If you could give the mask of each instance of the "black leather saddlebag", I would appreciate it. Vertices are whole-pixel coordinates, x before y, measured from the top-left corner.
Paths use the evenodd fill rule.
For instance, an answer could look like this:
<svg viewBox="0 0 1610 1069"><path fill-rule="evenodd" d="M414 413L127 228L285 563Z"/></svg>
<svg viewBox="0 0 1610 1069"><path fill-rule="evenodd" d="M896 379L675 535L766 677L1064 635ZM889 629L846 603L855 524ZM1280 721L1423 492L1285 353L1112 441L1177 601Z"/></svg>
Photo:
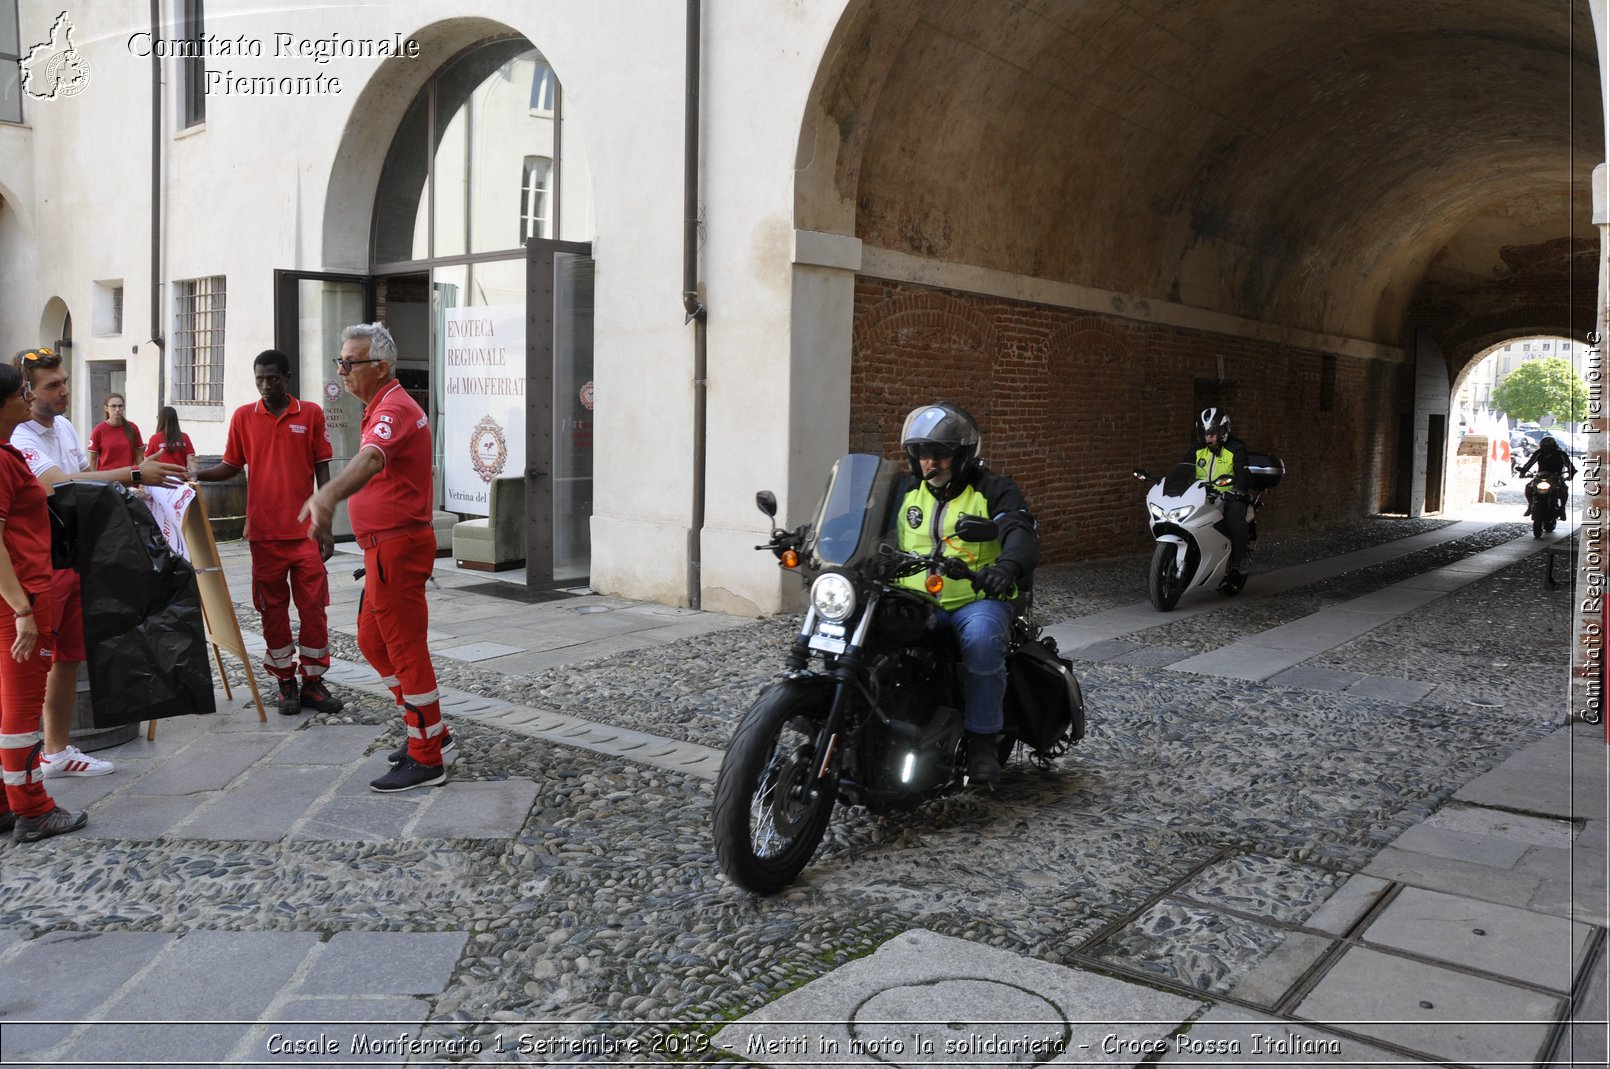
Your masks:
<svg viewBox="0 0 1610 1069"><path fill-rule="evenodd" d="M1005 705L1005 731L1015 735L1037 753L1061 752L1058 746L1065 741L1076 742L1083 738L1085 731L1085 711L1081 688L1073 672L1071 662L1057 655L1055 642L1048 637L1019 646L1008 658L1008 684Z"/></svg>

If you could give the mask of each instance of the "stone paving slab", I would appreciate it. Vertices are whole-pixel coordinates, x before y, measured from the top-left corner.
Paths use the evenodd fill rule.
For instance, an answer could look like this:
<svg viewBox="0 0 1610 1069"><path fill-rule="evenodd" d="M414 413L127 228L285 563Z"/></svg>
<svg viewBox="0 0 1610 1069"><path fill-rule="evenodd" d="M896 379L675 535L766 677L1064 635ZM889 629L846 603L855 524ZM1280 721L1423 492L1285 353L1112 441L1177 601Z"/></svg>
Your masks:
<svg viewBox="0 0 1610 1069"><path fill-rule="evenodd" d="M1222 1006L1213 1008L1192 1024L1189 1031L1170 1040L1167 1051L1159 1060L1161 1064L1197 1065L1282 1066L1297 1064L1322 1064L1338 1069L1352 1069L1401 1063L1403 1057L1353 1038L1303 1024L1259 1016L1245 1011Z"/></svg>
<svg viewBox="0 0 1610 1069"><path fill-rule="evenodd" d="M1419 888L1405 888L1361 934L1372 945L1388 946L1459 965L1525 981L1568 994L1592 933L1589 926L1517 908Z"/></svg>
<svg viewBox="0 0 1610 1069"><path fill-rule="evenodd" d="M1272 649L1239 644L1233 644L1214 651L1195 655L1164 666L1169 670L1253 681L1263 681L1310 658L1312 654L1306 651L1277 651Z"/></svg>
<svg viewBox="0 0 1610 1069"><path fill-rule="evenodd" d="M1361 673L1330 670L1299 665L1269 677L1268 683L1300 689L1329 692L1339 692L1347 689L1363 678Z"/></svg>
<svg viewBox="0 0 1610 1069"><path fill-rule="evenodd" d="M538 788L534 781L521 779L454 782L450 776L448 786L431 790L427 801L407 830L407 836L414 838L475 839L509 839L518 834L537 796Z"/></svg>
<svg viewBox="0 0 1610 1069"><path fill-rule="evenodd" d="M1303 922L1306 927L1336 935L1345 935L1371 909L1377 904L1391 885L1388 881L1364 874L1354 874L1316 910Z"/></svg>
<svg viewBox="0 0 1610 1069"><path fill-rule="evenodd" d="M1560 998L1360 947L1350 948L1295 1010L1297 1017L1394 1043L1439 1059L1480 1066L1510 1063L1528 1064L1537 1059L1564 1004Z"/></svg>
<svg viewBox="0 0 1610 1069"><path fill-rule="evenodd" d="M282 745L267 757L266 763L278 765L306 765L343 766L361 758L381 732L373 725L351 725L329 724L296 732Z"/></svg>
<svg viewBox="0 0 1610 1069"><path fill-rule="evenodd" d="M216 797L218 792L209 792L199 795L115 796L91 809L87 826L77 834L100 839L134 841L155 840L171 833L174 828L193 814L199 806ZM81 803L71 802L66 795L57 795L57 802L75 808Z"/></svg>
<svg viewBox="0 0 1610 1069"><path fill-rule="evenodd" d="M1272 1009L1310 968L1335 944L1333 940L1304 933L1289 933L1284 941L1248 972L1229 992L1236 997Z"/></svg>
<svg viewBox="0 0 1610 1069"><path fill-rule="evenodd" d="M1106 639L1074 649L1062 651L1063 655L1073 659L1096 662L1112 659L1147 648L1144 643L1123 639Z"/></svg>
<svg viewBox="0 0 1610 1069"><path fill-rule="evenodd" d="M234 1053L234 1064L303 1066L353 1064L376 1066L399 1066L410 1064L403 1058L378 1052L389 1048L368 1046L395 1040L403 1032L417 1038L429 1014L429 1004L421 999L394 996L381 998L300 998L286 1001L267 1025L256 1027ZM411 1064L443 1064L429 1061Z"/></svg>
<svg viewBox="0 0 1610 1069"><path fill-rule="evenodd" d="M1030 1061L1048 1065L1133 1064L1204 1007L1202 1002L1085 971L1060 966L916 928L891 939L870 956L849 962L721 1030L714 1038L715 1047L764 1063L843 1064L924 1067L974 1056L982 1063ZM1030 1044L1050 1040L1064 1044L1061 1053L1030 1058L1001 1051L1002 1042Z"/></svg>
<svg viewBox="0 0 1610 1069"><path fill-rule="evenodd" d="M7 933L21 948L4 966L5 983L0 984L0 1038L5 1061L50 1048L69 1038L75 1023L89 1018L132 977L144 969L176 939L167 933L92 933L56 931L24 943L19 933ZM62 1023L23 1024L29 1021Z"/></svg>
<svg viewBox="0 0 1610 1069"><path fill-rule="evenodd" d="M466 932L338 932L324 945L298 986L302 995L339 996L378 995L431 995L445 989L469 936Z"/></svg>
<svg viewBox="0 0 1610 1069"><path fill-rule="evenodd" d="M520 654L530 652L522 647L489 641L481 641L431 650L433 654L468 662L484 661L513 654Z"/></svg>
<svg viewBox="0 0 1610 1069"><path fill-rule="evenodd" d="M1530 816L1479 806L1449 804L1427 817L1422 826L1496 837L1526 845L1568 849L1577 838L1578 827L1570 821Z"/></svg>
<svg viewBox="0 0 1610 1069"><path fill-rule="evenodd" d="M1157 646L1146 646L1139 649L1112 659L1112 663L1131 665L1141 667L1163 667L1177 662L1187 655L1185 651L1174 648Z"/></svg>
<svg viewBox="0 0 1610 1069"><path fill-rule="evenodd" d="M1442 828L1422 823L1406 830L1393 842L1393 846L1400 850L1457 860L1504 869L1512 869L1531 848L1525 843L1490 835L1484 835Z"/></svg>
<svg viewBox="0 0 1610 1069"><path fill-rule="evenodd" d="M1541 886L1542 878L1534 875L1403 850L1388 845L1362 869L1366 874L1411 885L1456 893L1485 901L1525 907Z"/></svg>
<svg viewBox="0 0 1610 1069"><path fill-rule="evenodd" d="M223 841L241 840L275 842L283 838L290 827L307 812L311 802L321 796L329 786L330 772L325 767L304 765L286 766L265 765L248 771L228 789L197 810L193 817L176 828L173 833L179 837Z"/></svg>
<svg viewBox="0 0 1610 1069"><path fill-rule="evenodd" d="M313 810L289 832L289 838L346 841L385 842L401 839L424 800L416 797L411 804L405 801L409 796L382 796L368 789L366 780L356 779L363 791L362 797L339 795Z"/></svg>
<svg viewBox="0 0 1610 1069"><path fill-rule="evenodd" d="M166 762L128 787L126 792L132 795L182 795L222 789L272 751L281 741L277 735L255 735L210 733L185 744Z"/></svg>
<svg viewBox="0 0 1610 1069"><path fill-rule="evenodd" d="M1435 684L1366 674L1348 689L1349 693L1409 707L1424 698L1436 688Z"/></svg>

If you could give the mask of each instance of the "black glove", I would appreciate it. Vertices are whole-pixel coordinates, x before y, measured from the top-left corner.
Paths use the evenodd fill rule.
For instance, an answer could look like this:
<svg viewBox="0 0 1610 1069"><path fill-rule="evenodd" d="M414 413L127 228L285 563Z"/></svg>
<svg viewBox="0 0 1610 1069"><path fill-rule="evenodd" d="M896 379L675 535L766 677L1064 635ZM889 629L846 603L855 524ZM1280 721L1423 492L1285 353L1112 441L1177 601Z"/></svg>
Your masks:
<svg viewBox="0 0 1610 1069"><path fill-rule="evenodd" d="M1018 566L1010 562L1003 561L986 567L978 572L973 582L974 587L992 597L1001 598L1010 595L1020 576L1020 570Z"/></svg>

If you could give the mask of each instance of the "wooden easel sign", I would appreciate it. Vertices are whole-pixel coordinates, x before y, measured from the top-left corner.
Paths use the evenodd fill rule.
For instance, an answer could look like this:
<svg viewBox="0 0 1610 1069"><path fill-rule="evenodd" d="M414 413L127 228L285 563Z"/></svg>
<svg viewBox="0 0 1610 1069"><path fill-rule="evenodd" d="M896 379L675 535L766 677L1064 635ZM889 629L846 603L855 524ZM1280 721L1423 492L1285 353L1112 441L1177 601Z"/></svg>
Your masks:
<svg viewBox="0 0 1610 1069"><path fill-rule="evenodd" d="M245 674L261 723L268 720L256 683L251 659L246 649L204 503L192 485L173 490L152 488L153 512L170 544L191 563L196 574L207 639L211 645L227 700L233 697L221 657L221 651L227 651L239 658L245 666ZM149 723L147 739L154 739L157 725L155 719ZM176 539L172 525L174 514L180 515Z"/></svg>

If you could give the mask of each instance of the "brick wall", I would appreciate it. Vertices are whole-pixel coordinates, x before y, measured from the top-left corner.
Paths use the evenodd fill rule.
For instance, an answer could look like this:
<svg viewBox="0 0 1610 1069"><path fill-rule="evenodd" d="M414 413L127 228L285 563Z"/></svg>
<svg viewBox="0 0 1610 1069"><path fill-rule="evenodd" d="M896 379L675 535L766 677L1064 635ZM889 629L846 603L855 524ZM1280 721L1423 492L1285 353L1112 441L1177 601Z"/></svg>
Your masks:
<svg viewBox="0 0 1610 1069"><path fill-rule="evenodd" d="M1382 362L1003 299L861 277L856 282L849 449L899 457L898 432L908 410L934 400L953 400L967 408L982 425L986 460L1022 485L1039 520L1045 560L1055 562L1126 553L1149 545L1143 486L1129 475L1137 465L1159 475L1190 451L1193 414L1204 399L1228 406L1237 432L1253 449L1279 454L1289 471L1282 485L1268 495L1259 526L1266 535L1350 521L1391 507L1397 478L1399 414L1413 403L1406 369ZM1320 411L1322 392L1330 398L1330 411Z"/></svg>

